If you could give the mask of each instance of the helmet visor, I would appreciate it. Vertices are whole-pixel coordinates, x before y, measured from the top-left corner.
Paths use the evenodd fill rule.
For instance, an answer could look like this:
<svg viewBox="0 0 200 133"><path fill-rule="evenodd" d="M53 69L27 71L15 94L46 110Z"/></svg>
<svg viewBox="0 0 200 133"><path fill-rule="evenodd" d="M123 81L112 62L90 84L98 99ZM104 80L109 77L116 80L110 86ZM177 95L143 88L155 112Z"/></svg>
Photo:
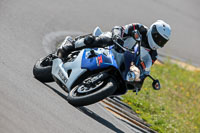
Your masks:
<svg viewBox="0 0 200 133"><path fill-rule="evenodd" d="M152 37L154 41L158 46L163 47L164 47L164 46L167 42L169 40L166 39L162 36L161 36L157 30L156 26L154 25L152 28L151 35L152 33Z"/></svg>

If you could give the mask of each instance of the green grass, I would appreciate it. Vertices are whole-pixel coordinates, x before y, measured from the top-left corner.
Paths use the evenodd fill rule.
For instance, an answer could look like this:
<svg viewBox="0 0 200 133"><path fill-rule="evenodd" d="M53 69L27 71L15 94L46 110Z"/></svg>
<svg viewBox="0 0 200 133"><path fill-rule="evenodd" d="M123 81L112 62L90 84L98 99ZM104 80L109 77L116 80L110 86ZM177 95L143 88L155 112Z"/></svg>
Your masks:
<svg viewBox="0 0 200 133"><path fill-rule="evenodd" d="M142 90L137 95L130 90L126 95L123 96L124 100L123 101L129 104L139 115L143 119L153 126L150 127L158 132L171 133L177 132L182 133L200 133L200 72L196 72L188 71L174 64L167 62L166 61L165 65L154 65L151 69L151 75L159 79L162 87L160 91L153 90L151 86L152 82L151 80L147 78L144 83Z"/></svg>

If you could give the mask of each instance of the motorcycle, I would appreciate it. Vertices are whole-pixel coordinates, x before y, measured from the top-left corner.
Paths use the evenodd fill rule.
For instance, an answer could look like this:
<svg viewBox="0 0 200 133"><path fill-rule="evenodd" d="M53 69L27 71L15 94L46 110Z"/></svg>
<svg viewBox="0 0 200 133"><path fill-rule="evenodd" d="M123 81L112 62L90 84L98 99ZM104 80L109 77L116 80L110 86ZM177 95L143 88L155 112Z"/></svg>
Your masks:
<svg viewBox="0 0 200 133"><path fill-rule="evenodd" d="M33 74L35 78L42 82L51 82L55 81L61 88L65 90L68 94L67 98L68 102L74 106L83 106L95 103L102 100L107 97L112 96L121 95L126 94L127 90L135 88L135 74L129 71L130 61L134 62L135 66L140 67L140 56L141 36L139 32L135 31L134 35L138 37L133 39L137 41L136 42L133 49L131 49L121 46L118 42L113 40L114 45L103 48L87 48L80 50L74 51L69 54L67 58L63 59L58 58L55 54L51 54L37 61L33 68ZM152 85L155 90L160 89L160 85L159 81L148 75L153 81ZM94 36L99 36L104 33L102 33L98 26L93 33ZM117 51L116 47L122 51L122 52ZM131 59L128 61L125 59Z"/></svg>

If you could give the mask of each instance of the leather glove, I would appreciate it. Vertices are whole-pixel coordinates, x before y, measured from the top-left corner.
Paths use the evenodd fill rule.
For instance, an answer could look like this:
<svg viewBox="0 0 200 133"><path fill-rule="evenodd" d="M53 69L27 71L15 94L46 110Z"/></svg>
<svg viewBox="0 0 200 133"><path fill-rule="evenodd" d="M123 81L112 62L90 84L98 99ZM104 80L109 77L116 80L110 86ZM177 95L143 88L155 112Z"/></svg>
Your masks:
<svg viewBox="0 0 200 133"><path fill-rule="evenodd" d="M124 43L123 39L121 39L123 38L118 35L114 35L113 38L113 40L117 42L121 45L125 44Z"/></svg>
<svg viewBox="0 0 200 133"><path fill-rule="evenodd" d="M135 40L139 41L141 39L140 36L141 36L139 31L137 30L133 30L135 31L132 31L131 35Z"/></svg>

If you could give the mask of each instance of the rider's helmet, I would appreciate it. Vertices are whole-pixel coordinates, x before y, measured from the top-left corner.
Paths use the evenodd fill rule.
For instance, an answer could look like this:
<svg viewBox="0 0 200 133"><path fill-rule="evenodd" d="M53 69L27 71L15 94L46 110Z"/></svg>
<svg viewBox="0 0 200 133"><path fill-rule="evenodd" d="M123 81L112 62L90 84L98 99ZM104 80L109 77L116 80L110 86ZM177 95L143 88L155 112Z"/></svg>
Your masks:
<svg viewBox="0 0 200 133"><path fill-rule="evenodd" d="M164 47L164 46L170 38L171 30L171 29L170 25L166 23L162 20L158 20L150 26L150 28L147 33L148 41L149 45L151 49L156 50L156 49Z"/></svg>

